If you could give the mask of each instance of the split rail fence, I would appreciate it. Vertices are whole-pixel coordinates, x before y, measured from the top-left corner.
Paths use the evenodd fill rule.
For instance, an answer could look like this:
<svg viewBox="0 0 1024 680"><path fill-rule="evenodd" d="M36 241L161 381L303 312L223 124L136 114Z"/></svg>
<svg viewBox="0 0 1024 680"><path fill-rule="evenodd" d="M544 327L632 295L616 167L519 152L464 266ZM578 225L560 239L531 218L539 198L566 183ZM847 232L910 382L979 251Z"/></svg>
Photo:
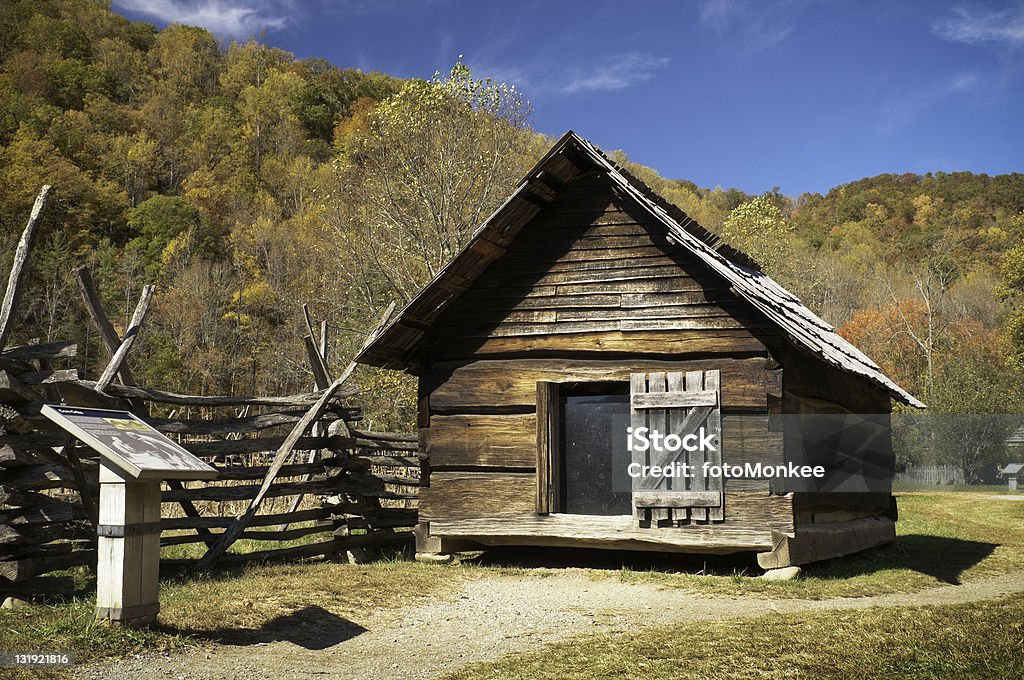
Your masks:
<svg viewBox="0 0 1024 680"><path fill-rule="evenodd" d="M87 269L77 271L83 302L111 358L97 381L82 380L74 366L78 346L72 342L33 343L5 348L35 228L50 190L45 187L37 200L15 256L0 317L0 597L69 592L72 579L45 574L95 562L99 462L95 454L69 438L39 413L43 402L131 411L219 470L218 479L204 482L165 482L162 494L161 546L184 546L167 552L179 555L164 562L194 568L244 561L338 555L357 561L372 559L377 550L411 547L419 479L416 436L360 430L361 410L349 402L357 393L348 383L353 364L333 380L327 361L327 325L321 324L318 339L307 309L305 346L316 388L307 393L284 396L205 396L177 394L138 386L125 360L145 318L154 288L146 286L122 339L103 311Z"/></svg>

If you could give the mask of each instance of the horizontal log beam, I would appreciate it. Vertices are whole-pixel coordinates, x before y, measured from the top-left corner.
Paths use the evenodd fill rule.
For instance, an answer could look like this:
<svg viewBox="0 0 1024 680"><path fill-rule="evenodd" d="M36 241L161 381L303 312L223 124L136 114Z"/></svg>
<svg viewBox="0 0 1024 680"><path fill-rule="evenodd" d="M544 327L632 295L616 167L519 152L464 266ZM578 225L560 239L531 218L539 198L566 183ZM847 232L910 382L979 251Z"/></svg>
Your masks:
<svg viewBox="0 0 1024 680"><path fill-rule="evenodd" d="M30 525L0 525L0 545L35 545L52 540L94 538L96 534L94 527L84 521L80 521L42 527Z"/></svg>
<svg viewBox="0 0 1024 680"><path fill-rule="evenodd" d="M395 433L368 431L353 429L351 431L354 436L366 439L382 441L403 442L416 443L419 435L406 433Z"/></svg>
<svg viewBox="0 0 1024 680"><path fill-rule="evenodd" d="M250 523L251 526L263 526L280 524L285 521L290 522L297 522L324 519L336 511L329 507L322 507L287 513L279 513L254 516ZM161 519L161 530L165 531L204 528L225 528L235 521L235 517L202 517L198 518L186 517L176 517Z"/></svg>
<svg viewBox="0 0 1024 680"><path fill-rule="evenodd" d="M52 360L75 357L77 353L77 344L73 341L58 341L49 343L35 344L13 347L2 352L0 358L10 360L20 361L41 360Z"/></svg>
<svg viewBox="0 0 1024 680"><path fill-rule="evenodd" d="M210 441L184 442L180 443L193 454L201 457L263 452L275 452L284 441L285 435L279 436L247 437L236 439ZM360 450L380 452L385 451L408 452L417 450L417 445L413 443L382 441L340 436L328 437L302 437L296 442L295 451L330 449L337 451Z"/></svg>
<svg viewBox="0 0 1024 680"><path fill-rule="evenodd" d="M104 390L108 395L126 398L136 398L153 402L185 406L204 407L237 406L265 406L283 408L305 408L316 402L322 392L312 392L287 396L207 396L180 394L135 386L111 384ZM351 386L345 386L332 397L332 402L338 402L358 394L358 390ZM80 383L94 388L97 383L84 380Z"/></svg>
<svg viewBox="0 0 1024 680"><path fill-rule="evenodd" d="M283 412L257 415L238 418L229 418L205 420L199 419L177 419L151 418L146 421L160 432L176 434L209 435L254 432L278 426L293 424L301 419L303 412ZM342 409L342 415L347 417L354 411L351 409ZM333 420L337 416L328 418L325 413L324 419Z"/></svg>
<svg viewBox="0 0 1024 680"><path fill-rule="evenodd" d="M37 575L53 571L67 569L72 567L96 563L97 555L95 550L73 552L63 555L40 557L32 557L9 561L0 561L0 577L16 583L26 581Z"/></svg>
<svg viewBox="0 0 1024 680"><path fill-rule="evenodd" d="M69 522L67 521L87 519L86 513L80 505L74 505L64 502L57 502L44 506L0 511L0 524L8 524L13 526L28 525L40 525Z"/></svg>
<svg viewBox="0 0 1024 680"><path fill-rule="evenodd" d="M237 565L245 563L316 557L333 554L344 548L338 540L332 539L326 541L293 547L244 553L225 554L218 559L219 563L225 565ZM172 567L191 567L197 565L197 560L162 560L162 564Z"/></svg>
<svg viewBox="0 0 1024 680"><path fill-rule="evenodd" d="M329 525L319 525L315 524L286 530L247 530L242 532L238 538L259 541L270 541L275 542L296 540L312 534L333 532L333 527ZM161 538L161 546L183 545L209 541L211 537L192 534L165 536ZM220 533L212 533L213 538L217 537Z"/></svg>
<svg viewBox="0 0 1024 680"><path fill-rule="evenodd" d="M330 494L347 493L358 494L365 490L375 490L364 483L355 482L346 477L336 477L328 480L278 483L272 484L267 490L265 497L277 497L301 494ZM162 502L179 502L183 500L202 501L248 500L254 498L262 485L247 485L217 486L209 485L204 487L165 491L161 495Z"/></svg>
<svg viewBox="0 0 1024 680"><path fill-rule="evenodd" d="M60 369L58 370L51 370L37 371L21 374L17 377L26 385L34 385L51 384L60 382L73 381L78 379L78 369Z"/></svg>

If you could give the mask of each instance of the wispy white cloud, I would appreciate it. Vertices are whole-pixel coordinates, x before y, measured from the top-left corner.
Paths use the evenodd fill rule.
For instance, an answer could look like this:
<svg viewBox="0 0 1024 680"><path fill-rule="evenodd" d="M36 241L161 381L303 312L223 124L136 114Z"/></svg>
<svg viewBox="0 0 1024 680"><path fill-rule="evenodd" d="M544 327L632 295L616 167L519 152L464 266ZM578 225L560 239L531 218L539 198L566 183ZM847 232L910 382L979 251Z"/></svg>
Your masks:
<svg viewBox="0 0 1024 680"><path fill-rule="evenodd" d="M741 3L734 0L706 0L701 6L699 14L702 23L713 28L718 31L724 31L734 18L741 14L740 7Z"/></svg>
<svg viewBox="0 0 1024 680"><path fill-rule="evenodd" d="M952 98L962 95L976 96L984 84L984 78L977 72L962 72L917 88L903 89L884 99L882 103L881 118L878 128L879 132L890 133L907 126L928 110L941 105Z"/></svg>
<svg viewBox="0 0 1024 680"><path fill-rule="evenodd" d="M1024 45L1024 4L1019 4L1015 7L996 10L991 8L961 6L953 9L952 15L936 21L932 24L932 30L938 36L947 40L970 44L1000 44L1014 46Z"/></svg>
<svg viewBox="0 0 1024 680"><path fill-rule="evenodd" d="M572 94L584 92L621 90L652 79L657 71L668 64L669 58L634 52L608 58L597 64L569 71L564 82L555 86L564 94Z"/></svg>
<svg viewBox="0 0 1024 680"><path fill-rule="evenodd" d="M550 60L540 60L534 63L509 66L476 64L473 69L476 74L521 86L532 96L543 94L570 95L621 90L649 81L655 77L658 71L669 63L669 58L647 53L635 51L604 56L590 63L571 65L560 64L557 68L552 68Z"/></svg>
<svg viewBox="0 0 1024 680"><path fill-rule="evenodd" d="M774 47L790 36L795 29L794 13L789 9L794 0L704 0L700 6L699 17L700 24L721 36L729 36L737 42L742 50L749 52L757 52Z"/></svg>
<svg viewBox="0 0 1024 680"><path fill-rule="evenodd" d="M114 0L114 6L160 21L201 26L216 34L238 37L244 37L263 31L271 31L281 29L289 23L291 3L287 0Z"/></svg>

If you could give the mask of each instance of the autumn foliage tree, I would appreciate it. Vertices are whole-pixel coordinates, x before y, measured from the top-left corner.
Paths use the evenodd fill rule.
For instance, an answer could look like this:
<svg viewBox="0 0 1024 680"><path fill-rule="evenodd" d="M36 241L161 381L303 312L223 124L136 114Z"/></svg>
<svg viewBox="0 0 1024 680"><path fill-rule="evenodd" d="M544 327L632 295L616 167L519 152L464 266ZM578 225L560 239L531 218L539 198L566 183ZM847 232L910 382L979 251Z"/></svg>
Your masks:
<svg viewBox="0 0 1024 680"><path fill-rule="evenodd" d="M968 484L994 480L996 465L1011 462L1005 459L1007 438L1024 424L1024 375L1009 366L1001 350L998 330L976 329L976 333L964 335L941 356L935 382L929 398L929 417L937 461L961 469Z"/></svg>
<svg viewBox="0 0 1024 680"><path fill-rule="evenodd" d="M854 312L849 322L839 328L839 334L861 349L878 364L883 371L913 393L922 393L926 385L927 373L927 360L915 338L927 332L926 309L921 301L914 299L906 299L877 308L865 309Z"/></svg>
<svg viewBox="0 0 1024 680"><path fill-rule="evenodd" d="M334 195L348 205L333 205L337 216L334 225L338 239L349 246L367 277L376 276L386 295L406 301L464 246L473 230L500 204L531 162L532 135L526 128L530 113L529 103L514 86L474 77L467 66L460 62L444 77L437 73L431 80L412 80L366 115L364 128L348 135L338 166L339 191Z"/></svg>

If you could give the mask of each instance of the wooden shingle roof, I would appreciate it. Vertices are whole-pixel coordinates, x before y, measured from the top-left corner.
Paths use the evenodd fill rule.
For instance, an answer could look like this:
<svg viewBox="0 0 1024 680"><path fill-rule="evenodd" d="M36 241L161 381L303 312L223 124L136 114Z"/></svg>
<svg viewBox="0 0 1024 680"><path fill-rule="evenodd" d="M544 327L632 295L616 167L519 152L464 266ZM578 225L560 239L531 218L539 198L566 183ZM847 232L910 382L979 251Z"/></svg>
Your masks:
<svg viewBox="0 0 1024 680"><path fill-rule="evenodd" d="M356 358L359 363L406 370L413 364L418 347L432 324L454 299L466 291L490 264L502 256L523 225L532 219L574 176L597 169L607 175L617 190L632 199L667 228L673 242L699 258L709 269L727 282L736 295L747 301L790 338L796 347L840 369L865 378L907 405L923 408L923 404L889 378L870 358L836 333L834 328L805 307L797 298L764 273L750 257L721 240L612 161L588 141L569 130L521 181L512 195L475 232L468 243L411 302L373 337Z"/></svg>

